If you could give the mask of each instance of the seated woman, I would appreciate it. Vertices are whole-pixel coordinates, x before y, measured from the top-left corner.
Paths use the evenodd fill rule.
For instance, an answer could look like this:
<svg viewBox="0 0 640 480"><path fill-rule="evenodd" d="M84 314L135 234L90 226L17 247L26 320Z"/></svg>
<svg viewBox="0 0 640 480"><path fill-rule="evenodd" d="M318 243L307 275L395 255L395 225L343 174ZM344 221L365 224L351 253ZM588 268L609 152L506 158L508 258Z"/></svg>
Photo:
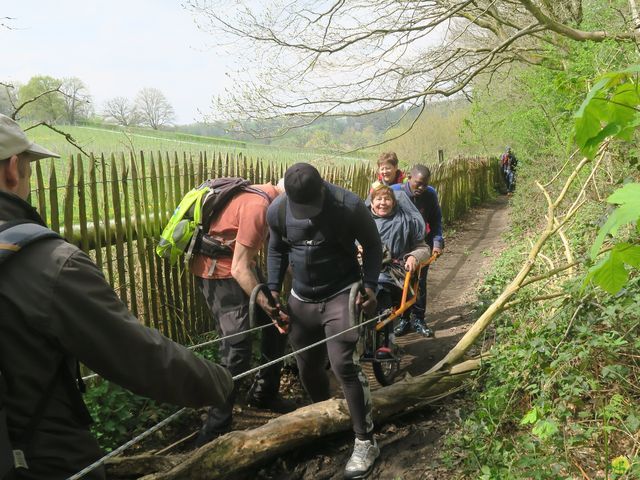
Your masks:
<svg viewBox="0 0 640 480"><path fill-rule="evenodd" d="M372 189L370 196L366 203L370 208L378 229L386 253L388 251L379 279L380 289L391 295L390 305L380 305L386 307L398 302L403 285L405 271L415 272L420 264L430 257L430 249L424 239L425 224L420 213L403 191L396 191L385 185L378 185ZM416 327L417 333L423 333Z"/></svg>

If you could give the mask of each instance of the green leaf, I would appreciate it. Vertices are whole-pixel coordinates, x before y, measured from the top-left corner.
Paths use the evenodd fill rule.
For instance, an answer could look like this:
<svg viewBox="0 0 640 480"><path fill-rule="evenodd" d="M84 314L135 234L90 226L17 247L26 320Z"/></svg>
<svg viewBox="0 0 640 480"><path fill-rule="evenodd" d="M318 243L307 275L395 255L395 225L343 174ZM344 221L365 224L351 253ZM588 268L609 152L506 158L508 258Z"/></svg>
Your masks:
<svg viewBox="0 0 640 480"><path fill-rule="evenodd" d="M618 244L614 247L614 251L616 255L620 258L620 260L626 264L636 268L640 268L640 246L630 244L625 242Z"/></svg>
<svg viewBox="0 0 640 480"><path fill-rule="evenodd" d="M621 188L612 193L607 199L608 204L609 203L622 205L623 204L633 204L637 207L640 207L640 183L628 183ZM640 211L638 211L638 216L640 216Z"/></svg>
<svg viewBox="0 0 640 480"><path fill-rule="evenodd" d="M637 119L638 113L637 107L640 103L640 96L633 75L633 68L626 71L608 73L600 78L592 88L574 116L575 120L574 136L577 144L584 155L590 158L594 156L603 140L610 136L614 136L630 140L635 129L638 125Z"/></svg>
<svg viewBox="0 0 640 480"><path fill-rule="evenodd" d="M580 116L576 118L575 127L575 138L576 142L581 149L581 150L585 148L590 140L598 135L601 130L601 124L597 107L588 106Z"/></svg>
<svg viewBox="0 0 640 480"><path fill-rule="evenodd" d="M540 420L532 430L532 433L542 440L548 439L559 431L557 423L551 420Z"/></svg>
<svg viewBox="0 0 640 480"><path fill-rule="evenodd" d="M637 113L632 121L628 122L620 132L616 134L616 137L620 138L627 141L631 141L633 139L633 135L640 124L640 113Z"/></svg>
<svg viewBox="0 0 640 480"><path fill-rule="evenodd" d="M609 123L596 134L587 140L585 142L581 150L583 154L589 158L593 158L597 152L600 145L603 140L610 136L617 136L623 129L619 124L615 123Z"/></svg>
<svg viewBox="0 0 640 480"><path fill-rule="evenodd" d="M611 461L612 472L617 475L621 475L625 474L631 465L628 459L624 456L618 456Z"/></svg>
<svg viewBox="0 0 640 480"><path fill-rule="evenodd" d="M624 74L631 74L640 73L640 64L638 65L634 65L626 69L620 71L619 73Z"/></svg>
<svg viewBox="0 0 640 480"><path fill-rule="evenodd" d="M624 266L623 262L618 255L613 254L613 252L608 252L601 262L591 268L585 280L585 283L590 280L611 294L617 293L626 283L628 279L628 273Z"/></svg>
<svg viewBox="0 0 640 480"><path fill-rule="evenodd" d="M533 424L538 420L538 411L537 407L533 407L532 409L527 412L520 422L520 425Z"/></svg>
<svg viewBox="0 0 640 480"><path fill-rule="evenodd" d="M640 419L634 414L632 413L626 418L625 422L626 426L631 430L629 431L637 431L640 427Z"/></svg>
<svg viewBox="0 0 640 480"><path fill-rule="evenodd" d="M611 233L615 234L619 227L631 223L636 222L640 216L640 183L630 183L617 190L606 199L609 203L621 205L610 214L605 224L600 230L592 247L590 253L592 259L595 259L607 234Z"/></svg>
<svg viewBox="0 0 640 480"><path fill-rule="evenodd" d="M616 88L608 105L609 113L608 115L611 120L622 124L626 124L632 121L636 115L637 112L636 107L640 102L635 84L631 83L624 83Z"/></svg>
<svg viewBox="0 0 640 480"><path fill-rule="evenodd" d="M576 118L580 118L584 116L586 112L592 104L592 100L603 90L611 85L612 79L612 74L607 74L602 78L592 87L587 96L574 116Z"/></svg>

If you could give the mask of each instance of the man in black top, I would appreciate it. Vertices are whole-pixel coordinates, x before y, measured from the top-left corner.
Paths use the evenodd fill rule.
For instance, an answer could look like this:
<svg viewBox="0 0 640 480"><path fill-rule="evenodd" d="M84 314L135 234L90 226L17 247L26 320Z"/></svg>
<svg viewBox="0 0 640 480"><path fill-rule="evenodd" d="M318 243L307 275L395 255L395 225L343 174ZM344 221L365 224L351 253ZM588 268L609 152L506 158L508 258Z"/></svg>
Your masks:
<svg viewBox="0 0 640 480"><path fill-rule="evenodd" d="M290 342L296 350L343 331L351 326L349 314L349 292L351 283L362 280L368 296L357 299L366 313L374 313L376 306L375 291L382 260L382 246L376 225L361 199L351 192L324 181L314 166L299 162L288 169L284 178L286 195L282 195L269 206L267 218L270 228L270 237L267 262L269 287L276 298L279 294L285 272L290 265L293 276L293 284L288 303L291 327ZM367 380L353 355L359 332L355 328L320 346L296 355L302 383L314 403L330 398L329 384L325 368L327 353L333 372L340 382L349 408L356 437L354 451L345 469L345 478L364 478L372 469L379 452L373 433L370 392ZM362 269L357 260L356 239L362 247Z"/></svg>

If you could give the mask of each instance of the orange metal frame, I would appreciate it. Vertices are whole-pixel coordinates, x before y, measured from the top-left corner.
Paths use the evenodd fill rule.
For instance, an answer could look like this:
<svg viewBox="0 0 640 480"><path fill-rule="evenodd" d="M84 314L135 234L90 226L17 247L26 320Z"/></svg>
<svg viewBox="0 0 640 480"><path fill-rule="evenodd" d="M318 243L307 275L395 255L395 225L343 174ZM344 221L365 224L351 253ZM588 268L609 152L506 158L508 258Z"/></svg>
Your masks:
<svg viewBox="0 0 640 480"><path fill-rule="evenodd" d="M385 326L404 313L412 306L414 305L417 300L418 294L418 282L422 268L426 267L435 261L440 254L434 254L427 260L420 264L414 279L411 283L411 272L407 272L405 276L401 301L400 306L396 309L394 309L390 316L383 320L377 323L375 327L378 332ZM413 292L412 298L408 298L410 288Z"/></svg>

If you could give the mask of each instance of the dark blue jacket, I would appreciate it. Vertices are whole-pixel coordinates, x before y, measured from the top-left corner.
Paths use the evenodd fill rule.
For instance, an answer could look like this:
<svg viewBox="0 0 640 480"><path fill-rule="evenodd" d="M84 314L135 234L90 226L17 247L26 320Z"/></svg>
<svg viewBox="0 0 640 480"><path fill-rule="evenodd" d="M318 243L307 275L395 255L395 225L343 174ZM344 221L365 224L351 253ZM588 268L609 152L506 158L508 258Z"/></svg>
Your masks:
<svg viewBox="0 0 640 480"><path fill-rule="evenodd" d="M366 287L376 289L382 261L382 247L380 237L374 221L361 199L353 193L325 181L325 199L322 212L312 219L296 219L291 215L288 204L281 207L282 202L287 202L286 194L279 196L270 206L267 213L267 219L270 229L267 264L268 286L273 291L279 291L288 265L293 269L293 289L299 297L311 301L321 301L339 292L352 283L361 279ZM363 248L363 264L361 269L357 259L356 240ZM281 224L282 212L284 207L284 228Z"/></svg>
<svg viewBox="0 0 640 480"><path fill-rule="evenodd" d="M419 196L415 196L410 188L409 183L392 185L391 188L395 190L402 190L407 194L419 211L428 227L429 231L426 235L425 242L431 247L444 248L444 240L442 234L442 214L436 190L432 186L428 186L424 192Z"/></svg>

